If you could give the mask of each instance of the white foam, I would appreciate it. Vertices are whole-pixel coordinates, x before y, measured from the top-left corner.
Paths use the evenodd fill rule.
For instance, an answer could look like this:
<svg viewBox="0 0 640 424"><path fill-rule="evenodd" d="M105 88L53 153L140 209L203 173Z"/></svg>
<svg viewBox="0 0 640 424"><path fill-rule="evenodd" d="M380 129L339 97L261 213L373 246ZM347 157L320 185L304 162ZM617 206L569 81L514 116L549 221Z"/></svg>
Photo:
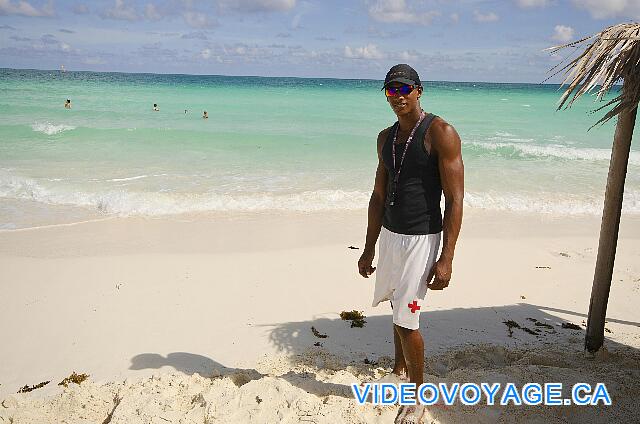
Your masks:
<svg viewBox="0 0 640 424"><path fill-rule="evenodd" d="M46 187L33 179L16 176L0 171L0 198L26 199L54 205L69 205L89 208L104 213L124 216L135 215L145 215L150 216L212 211L259 211L278 210L301 211L344 210L366 209L370 193L355 191L331 190L319 190L285 194L263 192L250 194L207 193L203 194L166 192L139 192L109 189L100 190L93 192L83 191L71 186Z"/></svg>
<svg viewBox="0 0 640 424"><path fill-rule="evenodd" d="M123 216L156 216L198 212L235 211L297 211L301 212L366 209L371 193L362 191L324 190L313 190L291 193L263 192L249 194L227 193L179 193L167 191L147 192L135 192L122 189L105 189L91 192L69 185L50 186L32 179L11 175L5 170L0 170L0 198L23 199L54 205L67 205L85 208L108 215ZM570 193L466 192L465 204L470 207L483 209L568 215L582 214L599 215L602 211L603 199L600 194L576 196ZM624 212L630 214L640 214L640 191L626 190L624 201Z"/></svg>
<svg viewBox="0 0 640 424"><path fill-rule="evenodd" d="M535 141L534 139L530 138L518 138L512 135L513 136L509 136L503 137L505 136L493 137L488 137L487 140L489 140L493 142L495 141L503 143L509 142L512 143L531 143ZM477 144L482 145L482 142Z"/></svg>
<svg viewBox="0 0 640 424"><path fill-rule="evenodd" d="M34 131L43 133L47 135L54 135L62 132L76 129L76 127L74 126L62 124L55 124L47 122L43 123L37 122L31 125L31 126Z"/></svg>
<svg viewBox="0 0 640 424"><path fill-rule="evenodd" d="M603 209L604 197L578 198L569 194L558 193L541 195L533 194L507 193L488 193L466 192L464 201L466 206L482 209L521 212L530 212L559 215L601 215ZM629 214L640 214L640 191L629 191L624 193L623 212Z"/></svg>
<svg viewBox="0 0 640 424"><path fill-rule="evenodd" d="M119 178L115 178L106 180L106 181L113 182L131 181L141 179L150 177L147 175L140 175L138 176L129 177Z"/></svg>
<svg viewBox="0 0 640 424"><path fill-rule="evenodd" d="M583 148L577 148L560 145L549 145L545 146L521 143L525 140L517 140L520 142L492 142L488 143L474 142L466 142L464 144L492 151L496 151L502 149L509 149L524 156L535 157L552 157L571 160L600 161L610 161L611 149ZM640 165L640 152L630 152L629 161L629 165Z"/></svg>

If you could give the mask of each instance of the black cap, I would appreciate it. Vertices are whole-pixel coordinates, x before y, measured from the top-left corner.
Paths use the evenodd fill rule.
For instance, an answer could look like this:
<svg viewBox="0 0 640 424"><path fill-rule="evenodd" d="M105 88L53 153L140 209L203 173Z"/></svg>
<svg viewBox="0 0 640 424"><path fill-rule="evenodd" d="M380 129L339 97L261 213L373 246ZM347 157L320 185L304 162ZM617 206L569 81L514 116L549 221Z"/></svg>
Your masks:
<svg viewBox="0 0 640 424"><path fill-rule="evenodd" d="M404 84L416 86L421 86L421 82L417 72L410 66L406 64L399 64L394 66L389 70L387 74L384 82L383 89L387 87L387 85L393 82L398 82Z"/></svg>

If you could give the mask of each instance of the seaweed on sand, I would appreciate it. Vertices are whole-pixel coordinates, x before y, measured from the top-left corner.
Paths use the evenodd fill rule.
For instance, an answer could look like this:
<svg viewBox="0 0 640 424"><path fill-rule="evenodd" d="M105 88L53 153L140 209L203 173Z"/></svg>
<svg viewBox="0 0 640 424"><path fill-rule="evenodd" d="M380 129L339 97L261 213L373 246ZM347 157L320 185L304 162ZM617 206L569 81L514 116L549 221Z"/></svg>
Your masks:
<svg viewBox="0 0 640 424"><path fill-rule="evenodd" d="M327 338L328 336L328 335L320 333L316 328L312 326L311 329L312 332L315 337L322 338Z"/></svg>
<svg viewBox="0 0 640 424"><path fill-rule="evenodd" d="M67 377L61 381L58 385L61 385L67 388L69 383L74 383L79 385L89 377L89 375L82 373L84 374L78 374L74 371L69 377Z"/></svg>
<svg viewBox="0 0 640 424"><path fill-rule="evenodd" d="M340 318L343 320L351 320L351 328L355 327L362 328L366 322L365 319L366 318L361 311L352 310L351 312L343 311L340 314Z"/></svg>
<svg viewBox="0 0 640 424"><path fill-rule="evenodd" d="M45 386L46 385L50 383L50 381L44 381L46 382L42 382L33 386L30 386L26 385L19 389L18 392L19 393L27 393Z"/></svg>

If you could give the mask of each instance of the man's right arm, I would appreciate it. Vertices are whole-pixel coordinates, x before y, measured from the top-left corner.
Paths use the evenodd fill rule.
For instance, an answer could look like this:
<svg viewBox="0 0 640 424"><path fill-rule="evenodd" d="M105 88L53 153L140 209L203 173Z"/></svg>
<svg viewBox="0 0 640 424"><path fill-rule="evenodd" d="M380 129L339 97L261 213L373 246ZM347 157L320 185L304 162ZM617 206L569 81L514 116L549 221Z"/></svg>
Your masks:
<svg viewBox="0 0 640 424"><path fill-rule="evenodd" d="M377 144L378 162L375 179L374 188L369 202L368 211L368 221L365 245L363 252L358 262L358 269L360 274L367 279L375 270L372 264L375 254L375 247L381 229L385 206L387 182L388 179L387 172L382 159L382 148L387 137L388 129L384 129L378 136Z"/></svg>

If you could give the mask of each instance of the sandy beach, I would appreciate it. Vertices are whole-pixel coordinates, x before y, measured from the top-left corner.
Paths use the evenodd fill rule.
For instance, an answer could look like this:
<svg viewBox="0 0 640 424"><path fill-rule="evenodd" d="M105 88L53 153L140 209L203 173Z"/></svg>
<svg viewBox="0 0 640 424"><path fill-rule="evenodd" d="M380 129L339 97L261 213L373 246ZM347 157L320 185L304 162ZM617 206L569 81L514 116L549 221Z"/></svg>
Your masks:
<svg viewBox="0 0 640 424"><path fill-rule="evenodd" d="M370 307L374 279L365 280L356 273L357 262L363 242L366 220L364 211L339 213L207 215L163 219L127 218L0 232L0 268L3 332L0 354L0 422L27 423L58 422L176 422L318 422L393 422L398 406L356 405L349 384L376 380L390 370L393 353L390 306ZM518 407L438 405L429 409L433 422L604 422L628 422L640 419L635 397L640 391L640 311L636 305L640 284L640 218L623 216L609 307L605 349L592 360L583 356L584 333L600 222L596 217L557 217L467 210L456 254L451 287L441 292L429 292L426 311L420 318L426 345L425 382L564 382L605 382L614 402L611 407ZM339 317L340 311L361 310L367 316L365 328L353 328ZM73 372L89 374L88 380L65 388L56 384ZM52 382L30 393L16 394L20 387ZM510 320L535 331L508 328L504 322ZM580 326L581 331L561 328L567 321ZM318 339L311 327L327 337Z"/></svg>
<svg viewBox="0 0 640 424"><path fill-rule="evenodd" d="M640 423L640 155L636 115L640 96L640 0L619 1L471 1L369 0L348 2L300 0L112 1L0 0L0 424L511 424L559 424ZM384 231L372 262L372 236L383 211ZM622 215L618 234L610 226ZM597 257L599 272L591 301ZM602 214L607 222L600 242ZM589 326L589 352L584 351Z"/></svg>

